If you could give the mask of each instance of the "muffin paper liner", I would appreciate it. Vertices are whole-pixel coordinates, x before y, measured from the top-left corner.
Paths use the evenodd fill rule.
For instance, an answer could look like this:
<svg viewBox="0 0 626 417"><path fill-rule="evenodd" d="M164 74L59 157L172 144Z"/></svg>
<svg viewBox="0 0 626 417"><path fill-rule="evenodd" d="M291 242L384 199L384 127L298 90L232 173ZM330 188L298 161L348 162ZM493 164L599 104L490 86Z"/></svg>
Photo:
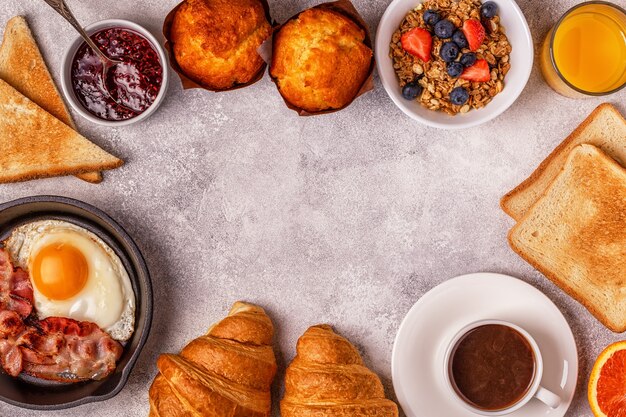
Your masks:
<svg viewBox="0 0 626 417"><path fill-rule="evenodd" d="M178 75L182 83L183 89L187 89L198 88L216 92L234 90L246 87L260 80L264 75L267 63L263 64L259 70L249 82L241 84L237 84L232 87L224 89L217 89L206 86L198 82L187 76L177 63L173 49L173 44L171 38L171 29L175 15L178 10L184 2L183 1L176 6L169 12L164 21L163 28L163 34L166 40L165 46L169 59L169 65ZM273 28L275 24L271 17L269 5L267 0L260 0L264 8L267 20ZM267 39L272 39L271 36Z"/></svg>
<svg viewBox="0 0 626 417"><path fill-rule="evenodd" d="M315 112L310 112L291 103L281 95L287 107L295 111L301 116L308 116L331 113L341 110L347 107L358 97L373 89L374 88L373 75L375 64L374 54L372 41L369 32L369 28L350 0L340 0L332 2L323 3L313 7L310 9L328 9L340 13L353 21L364 30L365 34L364 44L372 50L372 57L368 75L356 95L347 104L340 108L323 110ZM259 47L259 53L268 65L268 74L269 72L269 65L271 65L271 53L274 45L273 36L267 40ZM277 33L286 23L298 17L304 10L302 10L290 18L282 24L274 27L273 34ZM277 81L270 75L270 77L278 89Z"/></svg>

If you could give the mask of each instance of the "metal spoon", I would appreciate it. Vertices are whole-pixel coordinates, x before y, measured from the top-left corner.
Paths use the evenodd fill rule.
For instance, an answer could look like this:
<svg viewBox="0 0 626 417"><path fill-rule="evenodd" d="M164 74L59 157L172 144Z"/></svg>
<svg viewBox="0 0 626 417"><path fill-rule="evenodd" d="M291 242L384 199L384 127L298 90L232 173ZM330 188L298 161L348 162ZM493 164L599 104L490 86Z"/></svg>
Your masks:
<svg viewBox="0 0 626 417"><path fill-rule="evenodd" d="M84 30L72 13L64 0L43 0L48 4L72 25L76 29L87 44L99 57L103 65L103 86L109 97L119 105L127 108L129 108L112 95L107 86L108 74L111 69L116 66L124 63L121 61L113 59L105 55Z"/></svg>

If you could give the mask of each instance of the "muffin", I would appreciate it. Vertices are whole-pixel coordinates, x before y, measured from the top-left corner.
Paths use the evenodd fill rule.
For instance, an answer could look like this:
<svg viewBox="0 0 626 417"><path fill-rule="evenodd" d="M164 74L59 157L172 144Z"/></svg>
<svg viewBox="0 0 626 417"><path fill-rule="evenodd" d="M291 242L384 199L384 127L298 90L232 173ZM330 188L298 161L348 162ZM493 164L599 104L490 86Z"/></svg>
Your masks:
<svg viewBox="0 0 626 417"><path fill-rule="evenodd" d="M250 82L263 69L264 61L257 52L257 48L270 36L272 28L267 19L263 3L259 0L185 0L177 10L173 19L170 34L174 57L182 72L189 78L205 87L216 90L222 90Z"/></svg>
<svg viewBox="0 0 626 417"><path fill-rule="evenodd" d="M275 81L282 96L288 103L310 112L343 108L354 98L369 75L372 56L372 50L364 44L365 32L353 20L334 10L322 8L315 8L304 11L289 21L275 34L272 60L270 73Z"/></svg>

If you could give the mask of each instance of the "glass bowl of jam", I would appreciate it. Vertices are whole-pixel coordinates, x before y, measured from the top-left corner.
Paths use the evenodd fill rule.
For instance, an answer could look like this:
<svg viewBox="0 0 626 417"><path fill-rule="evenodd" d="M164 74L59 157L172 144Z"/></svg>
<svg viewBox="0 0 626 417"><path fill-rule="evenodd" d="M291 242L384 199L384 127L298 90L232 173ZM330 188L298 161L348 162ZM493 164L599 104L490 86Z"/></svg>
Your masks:
<svg viewBox="0 0 626 417"><path fill-rule="evenodd" d="M112 126L122 126L137 122L146 118L156 110L163 100L167 89L168 77L168 69L165 52L151 33L140 25L126 20L111 19L95 23L85 28L87 33L106 56L120 62L109 69L105 74L101 60L91 48L79 37L70 45L63 60L62 89L72 108L85 118L97 124Z"/></svg>

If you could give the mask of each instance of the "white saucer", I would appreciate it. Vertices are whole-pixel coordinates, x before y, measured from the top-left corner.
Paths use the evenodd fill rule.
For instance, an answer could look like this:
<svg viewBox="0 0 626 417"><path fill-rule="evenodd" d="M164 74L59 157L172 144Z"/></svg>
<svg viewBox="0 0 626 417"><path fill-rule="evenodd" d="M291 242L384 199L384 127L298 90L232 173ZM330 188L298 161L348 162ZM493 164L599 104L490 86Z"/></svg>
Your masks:
<svg viewBox="0 0 626 417"><path fill-rule="evenodd" d="M558 408L551 409L535 398L519 410L508 415L512 417L532 417L539 416L560 417L564 416L572 401L576 387L578 368L577 348L570 327L560 311L545 295L532 286L518 279L505 275L490 273L476 273L451 279L430 290L415 303L401 324L393 347L392 364L393 385L399 402L407 417L439 417L480 416L463 408L452 399L445 383L443 366L445 350L454 334L468 323L483 319L499 319L517 324L531 334L538 344L543 358L544 368L541 385L560 396L562 401Z"/></svg>

